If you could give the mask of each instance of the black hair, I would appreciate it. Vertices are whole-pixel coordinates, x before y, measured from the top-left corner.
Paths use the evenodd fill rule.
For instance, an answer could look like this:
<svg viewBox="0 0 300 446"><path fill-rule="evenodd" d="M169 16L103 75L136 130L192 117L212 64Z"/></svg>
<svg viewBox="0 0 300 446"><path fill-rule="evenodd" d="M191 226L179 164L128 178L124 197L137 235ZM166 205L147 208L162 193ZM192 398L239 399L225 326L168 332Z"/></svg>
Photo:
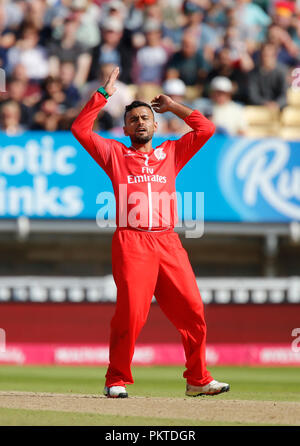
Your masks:
<svg viewBox="0 0 300 446"><path fill-rule="evenodd" d="M124 120L125 123L127 113L133 109L135 108L142 107L142 106L146 107L150 109L154 117L154 115L153 111L151 107L148 103L142 101L136 100L130 104L125 107Z"/></svg>

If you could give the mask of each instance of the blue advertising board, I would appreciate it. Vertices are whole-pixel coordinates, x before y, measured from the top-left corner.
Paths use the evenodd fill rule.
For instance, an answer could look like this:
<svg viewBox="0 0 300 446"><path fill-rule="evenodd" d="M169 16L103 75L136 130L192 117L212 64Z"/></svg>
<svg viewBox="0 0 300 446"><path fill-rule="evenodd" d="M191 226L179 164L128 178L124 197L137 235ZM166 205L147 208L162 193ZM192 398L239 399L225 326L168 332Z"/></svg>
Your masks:
<svg viewBox="0 0 300 446"><path fill-rule="evenodd" d="M259 222L285 222L300 220L300 142L290 142L274 138L255 140L240 137L232 138L221 135L214 135L183 169L177 177L177 191L182 194L186 192L202 192L204 197L204 221ZM109 178L69 132L43 132L35 131L12 137L0 133L0 218L15 218L24 214L30 218L81 219L95 219L99 206L98 193L105 192L112 194L113 189ZM104 132L103 136L117 139L130 146L128 138L123 137L117 138ZM156 136L153 141L154 147L159 146L166 138Z"/></svg>

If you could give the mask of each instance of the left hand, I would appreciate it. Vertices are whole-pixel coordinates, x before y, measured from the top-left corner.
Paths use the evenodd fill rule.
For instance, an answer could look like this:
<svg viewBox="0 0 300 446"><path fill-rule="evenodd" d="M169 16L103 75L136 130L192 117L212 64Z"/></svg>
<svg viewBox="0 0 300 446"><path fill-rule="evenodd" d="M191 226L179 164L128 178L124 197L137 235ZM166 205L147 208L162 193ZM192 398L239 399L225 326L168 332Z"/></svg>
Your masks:
<svg viewBox="0 0 300 446"><path fill-rule="evenodd" d="M111 96L115 93L117 89L115 86L115 82L118 76L120 71L119 67L117 67L113 69L113 70L110 74L104 86L105 89L107 93Z"/></svg>
<svg viewBox="0 0 300 446"><path fill-rule="evenodd" d="M173 100L169 97L167 95L161 94L152 99L151 104L152 107L155 112L160 113L164 113L168 111L170 111L171 105L173 104Z"/></svg>

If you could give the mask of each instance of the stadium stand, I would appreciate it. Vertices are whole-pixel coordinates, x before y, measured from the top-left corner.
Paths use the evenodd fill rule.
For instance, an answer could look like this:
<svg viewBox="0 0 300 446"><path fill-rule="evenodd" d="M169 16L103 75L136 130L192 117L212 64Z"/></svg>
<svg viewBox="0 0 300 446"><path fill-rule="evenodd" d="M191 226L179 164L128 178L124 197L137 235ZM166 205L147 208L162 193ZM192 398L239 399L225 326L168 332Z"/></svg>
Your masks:
<svg viewBox="0 0 300 446"><path fill-rule="evenodd" d="M266 125L270 125L274 123L278 123L279 119L279 110L273 109L271 109L265 106L253 106L249 105L245 107L246 118L249 126L256 125L261 125L265 126Z"/></svg>
<svg viewBox="0 0 300 446"><path fill-rule="evenodd" d="M299 127L289 126L283 126L281 127L280 127L278 135L279 136L284 139L289 140L299 140L300 138L300 131Z"/></svg>
<svg viewBox="0 0 300 446"><path fill-rule="evenodd" d="M278 109L272 109L266 106L258 105L257 106L251 105L245 106L245 111L246 119L248 124L246 132L246 135L250 137L256 137L254 138L276 136L278 131L280 113Z"/></svg>
<svg viewBox="0 0 300 446"><path fill-rule="evenodd" d="M193 70L193 84L187 84L185 102L196 104L197 99L210 99L209 87L212 77L219 76L228 77L234 85L233 100L244 106L259 105L252 102L254 97L275 92L280 89L280 108L286 95L286 105L297 106L299 102L297 67L300 62L300 49L297 22L299 15L296 2L256 1L237 2L229 0L217 5L212 1L203 2L194 0L139 2L131 0L126 8L121 2L77 0L71 0L65 4L59 0L54 4L50 1L32 0L21 5L7 0L1 6L3 19L0 30L0 65L6 76L8 90L0 95L0 109L11 100L18 102L21 108L21 123L8 131L13 133L28 130L67 130L80 109L89 85L94 88L101 65L109 63L121 65L120 79L132 94L139 94L149 100L154 93L160 92L164 77L153 86L142 83L137 86L134 80L137 76L136 57L144 47L154 55L147 76L155 78L154 63L160 63L158 52L164 51L167 56L164 68L166 74L169 60L186 44L186 71L173 69L168 75L190 80ZM274 73L286 73L286 86L278 84L277 74L264 85L269 91L256 92L250 101L248 86L254 72L260 65L260 50L269 42L277 56ZM61 77L63 81L60 92L51 89L45 90L45 84L49 79ZM106 115L105 130L119 130L120 121ZM38 64L40 72L30 70L31 64ZM6 128L2 118L0 129L5 132ZM281 27L282 33L281 41L277 36ZM248 132L260 134L255 128ZM255 26L257 30L256 36L252 31ZM12 12L14 6L15 18Z"/></svg>
<svg viewBox="0 0 300 446"><path fill-rule="evenodd" d="M298 89L290 87L287 91L287 105L291 106L300 107L300 89Z"/></svg>
<svg viewBox="0 0 300 446"><path fill-rule="evenodd" d="M280 118L281 124L284 126L289 126L293 127L294 126L296 127L300 125L300 105L299 107L291 106L287 106L282 110Z"/></svg>

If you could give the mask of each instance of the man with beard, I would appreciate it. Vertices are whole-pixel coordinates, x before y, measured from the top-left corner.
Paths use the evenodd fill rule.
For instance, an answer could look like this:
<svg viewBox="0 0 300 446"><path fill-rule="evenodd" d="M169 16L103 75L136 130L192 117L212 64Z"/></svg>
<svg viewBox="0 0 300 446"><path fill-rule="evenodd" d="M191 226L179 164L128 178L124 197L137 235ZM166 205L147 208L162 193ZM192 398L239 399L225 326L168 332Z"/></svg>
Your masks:
<svg viewBox="0 0 300 446"><path fill-rule="evenodd" d="M123 133L130 138L131 146L127 147L120 142L110 139L105 139L93 131L93 124L99 112L116 90L115 84L119 71L118 67L112 71L104 86L99 88L87 103L74 122L71 129L76 138L104 170L112 181L116 200L116 214L117 228L112 239L112 270L117 289L117 300L115 313L111 322L109 362L104 391L105 396L112 398L127 398L126 384L132 384L131 364L136 340L146 320L154 294L162 310L180 332L186 356L186 369L183 375L187 382L186 395L191 396L218 394L229 390L229 385L213 379L207 369L205 357L206 327L202 301L194 274L187 255L174 228L177 221L175 182L176 176L183 167L214 133L215 126L199 112L176 102L165 95L160 95L151 100L152 107L147 103L135 101L125 108ZM157 127L154 116L153 110L158 113L171 112L186 122L193 130L176 141L166 141L154 150L152 146L152 139Z"/></svg>

